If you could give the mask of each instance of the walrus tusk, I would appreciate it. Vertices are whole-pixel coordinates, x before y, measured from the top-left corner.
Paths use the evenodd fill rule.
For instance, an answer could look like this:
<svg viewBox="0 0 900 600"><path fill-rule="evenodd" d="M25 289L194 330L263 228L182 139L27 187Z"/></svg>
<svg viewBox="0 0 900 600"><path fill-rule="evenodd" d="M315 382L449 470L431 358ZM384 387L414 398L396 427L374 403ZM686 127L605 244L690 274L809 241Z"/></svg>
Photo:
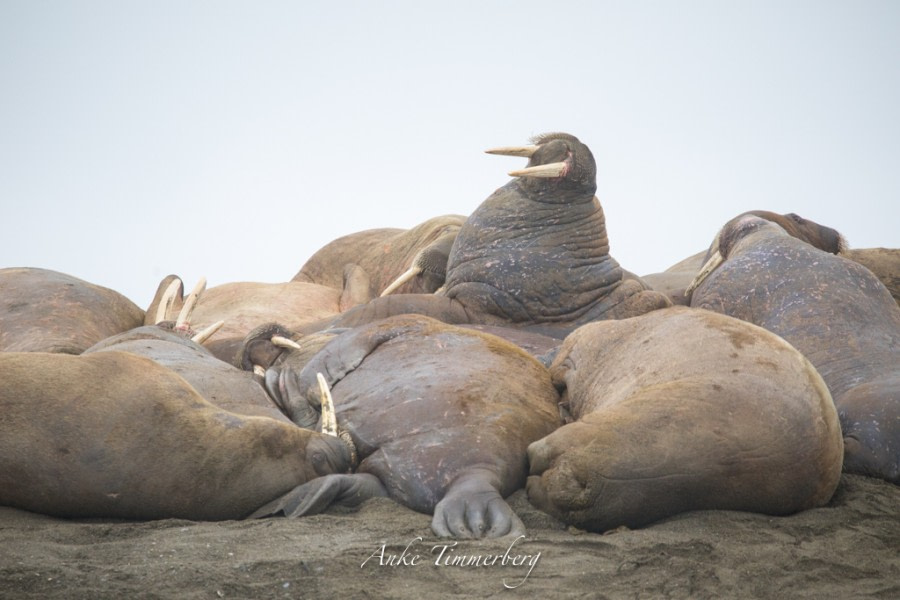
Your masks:
<svg viewBox="0 0 900 600"><path fill-rule="evenodd" d="M296 349L298 350L302 348L299 344L292 340L283 336L276 335L271 337L271 341L274 345L278 347Z"/></svg>
<svg viewBox="0 0 900 600"><path fill-rule="evenodd" d="M201 278L187 297L183 306L177 318L175 328L178 329L183 329L189 322L190 317L195 307L199 297L206 288L206 277L201 277Z"/></svg>
<svg viewBox="0 0 900 600"><path fill-rule="evenodd" d="M495 155L514 156L530 158L537 150L540 147L536 145L529 145L527 146L513 146L499 147L486 150L486 153Z"/></svg>
<svg viewBox="0 0 900 600"><path fill-rule="evenodd" d="M556 178L565 175L568 170L569 166L567 162L558 162L556 163L551 163L529 167L509 172L509 176L520 177Z"/></svg>
<svg viewBox="0 0 900 600"><path fill-rule="evenodd" d="M317 380L319 385L322 411L322 433L326 435L334 436L340 439L348 449L350 454L350 471L352 472L358 464L358 452L355 444L347 431L340 430L337 425L336 414L332 397L327 383L321 372L317 372Z"/></svg>
<svg viewBox="0 0 900 600"><path fill-rule="evenodd" d="M391 283L380 295L382 297L390 294L399 287L423 271L421 267L414 265Z"/></svg>
<svg viewBox="0 0 900 600"><path fill-rule="evenodd" d="M258 364L253 366L253 371L254 375L265 378L266 373L266 369L262 365L258 365Z"/></svg>
<svg viewBox="0 0 900 600"><path fill-rule="evenodd" d="M718 250L705 263L690 284L685 290L684 295L686 296L692 293L716 268L724 262L724 259Z"/></svg>
<svg viewBox="0 0 900 600"><path fill-rule="evenodd" d="M203 344L219 330L223 326L225 322L224 320L220 320L204 329L193 336L191 340L198 344Z"/></svg>
<svg viewBox="0 0 900 600"><path fill-rule="evenodd" d="M319 385L321 405L322 433L328 435L337 437L338 435L334 405L332 396L328 385L322 373L317 373L317 380Z"/></svg>
<svg viewBox="0 0 900 600"><path fill-rule="evenodd" d="M182 281L176 277L168 286L160 300L155 317L154 324L158 324L167 320L167 314L174 301L175 295L177 291L178 287L182 285Z"/></svg>

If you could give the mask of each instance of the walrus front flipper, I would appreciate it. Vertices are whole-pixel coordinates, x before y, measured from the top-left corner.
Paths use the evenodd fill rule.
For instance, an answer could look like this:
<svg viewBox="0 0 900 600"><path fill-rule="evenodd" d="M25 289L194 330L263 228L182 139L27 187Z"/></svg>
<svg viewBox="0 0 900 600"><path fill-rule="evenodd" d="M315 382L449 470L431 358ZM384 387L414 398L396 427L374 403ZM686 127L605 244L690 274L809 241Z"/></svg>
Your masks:
<svg viewBox="0 0 900 600"><path fill-rule="evenodd" d="M247 518L253 519L282 515L289 517L299 517L321 513L331 506L355 507L370 498L387 496L387 492L381 483L375 476L367 474L335 474L316 478L294 489L260 508Z"/></svg>
<svg viewBox="0 0 900 600"><path fill-rule="evenodd" d="M442 537L477 538L492 538L510 535L518 536L525 533L525 526L501 496L497 488L490 482L497 477L491 472L479 469L471 471L457 478L450 486L441 501L435 506L432 527L435 534Z"/></svg>

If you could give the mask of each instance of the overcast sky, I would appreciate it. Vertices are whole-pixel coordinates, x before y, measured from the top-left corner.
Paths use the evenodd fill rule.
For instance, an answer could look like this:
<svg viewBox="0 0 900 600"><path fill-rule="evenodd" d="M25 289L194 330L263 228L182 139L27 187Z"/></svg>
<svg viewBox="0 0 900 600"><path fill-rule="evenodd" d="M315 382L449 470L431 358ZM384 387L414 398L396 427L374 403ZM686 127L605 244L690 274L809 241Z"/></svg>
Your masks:
<svg viewBox="0 0 900 600"><path fill-rule="evenodd" d="M542 131L566 131L590 146L598 163L598 196L606 213L612 255L637 274L656 273L706 246L722 223L746 209L794 212L842 231L853 247L900 247L900 1L547 1L361 2L0 0L0 208L0 267L29 266L57 270L118 290L145 309L164 275L178 273L189 286L205 275L211 286L233 281L287 282L316 250L335 237L368 228L413 226L435 215L470 213L525 160L483 154L489 146L521 144Z"/></svg>

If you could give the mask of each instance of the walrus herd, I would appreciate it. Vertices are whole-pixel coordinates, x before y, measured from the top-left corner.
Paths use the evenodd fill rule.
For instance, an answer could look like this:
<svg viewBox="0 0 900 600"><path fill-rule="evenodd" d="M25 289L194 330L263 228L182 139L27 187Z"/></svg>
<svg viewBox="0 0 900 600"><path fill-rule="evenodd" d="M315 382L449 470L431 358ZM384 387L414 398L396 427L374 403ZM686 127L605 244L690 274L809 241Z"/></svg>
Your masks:
<svg viewBox="0 0 900 600"><path fill-rule="evenodd" d="M589 148L571 134L549 132L527 145L495 148L487 152L529 160L469 216L440 216L409 230L377 229L341 237L319 251L282 285L235 282L186 294L179 278L168 276L145 311L117 292L63 274L36 268L0 268L0 504L61 517L216 520L308 515L382 496L432 516L435 535L467 538L521 535L525 527L504 498L524 487L534 506L575 527L600 532L623 526L640 527L691 509L725 509L784 515L827 504L844 470L900 484L900 249L850 249L837 231L801 217L756 210L737 216L700 243L710 246L664 273L635 276L611 256L604 212L596 196L596 164Z"/></svg>

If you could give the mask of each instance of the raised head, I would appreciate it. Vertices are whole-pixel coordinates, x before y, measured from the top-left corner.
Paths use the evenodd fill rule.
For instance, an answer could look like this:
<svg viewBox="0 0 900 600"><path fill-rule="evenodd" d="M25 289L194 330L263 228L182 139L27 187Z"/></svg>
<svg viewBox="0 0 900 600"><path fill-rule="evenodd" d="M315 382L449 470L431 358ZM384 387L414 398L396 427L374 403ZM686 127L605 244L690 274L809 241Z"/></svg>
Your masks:
<svg viewBox="0 0 900 600"><path fill-rule="evenodd" d="M530 160L525 168L512 171L508 175L520 178L520 186L530 195L551 194L546 198L535 198L553 202L567 202L572 201L571 195L559 193L567 191L575 195L585 195L590 202L596 190L596 163L590 150L574 136L564 133L545 133L532 139L532 145L500 147L487 150L489 154L526 157Z"/></svg>

